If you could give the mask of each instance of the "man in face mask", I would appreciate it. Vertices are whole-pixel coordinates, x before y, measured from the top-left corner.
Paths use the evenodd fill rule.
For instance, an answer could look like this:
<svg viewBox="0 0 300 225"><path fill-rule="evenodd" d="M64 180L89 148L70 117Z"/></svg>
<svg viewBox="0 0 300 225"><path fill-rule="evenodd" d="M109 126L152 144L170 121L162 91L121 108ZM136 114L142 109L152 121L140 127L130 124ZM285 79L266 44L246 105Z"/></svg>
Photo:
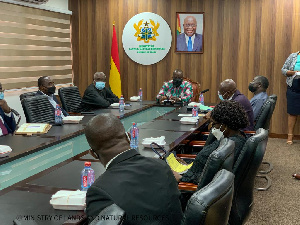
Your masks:
<svg viewBox="0 0 300 225"><path fill-rule="evenodd" d="M16 123L13 115L10 108L7 103L4 99L4 90L2 89L2 85L0 82L0 136L3 136L14 132L16 128Z"/></svg>
<svg viewBox="0 0 300 225"><path fill-rule="evenodd" d="M173 73L173 80L164 83L157 96L157 102L158 100L161 104L165 100L171 100L173 103L178 102L189 102L190 100L193 96L192 86L190 82L186 81L183 80L183 71L179 69L176 69Z"/></svg>
<svg viewBox="0 0 300 225"><path fill-rule="evenodd" d="M36 95L47 95L49 101L53 107L53 109L57 108L55 107L58 105L59 105L62 111L62 117L68 116L68 113L61 107L59 102L55 95L56 88L53 81L52 80L49 76L43 76L38 79L38 86L39 90L37 91ZM52 112L55 113L55 110Z"/></svg>
<svg viewBox="0 0 300 225"><path fill-rule="evenodd" d="M112 103L117 103L119 100L117 96L109 89L105 87L106 83L106 75L102 72L96 72L93 77L93 83L88 86L84 93L79 109L80 112L93 110L101 108L105 108L109 107Z"/></svg>
<svg viewBox="0 0 300 225"><path fill-rule="evenodd" d="M241 93L237 88L236 83L231 79L227 79L222 82L221 82L219 86L218 95L221 101L226 100L231 100L239 102L244 108L248 116L249 124L249 126L242 130L254 130L254 116L251 104L250 103L246 96Z"/></svg>
<svg viewBox="0 0 300 225"><path fill-rule="evenodd" d="M263 76L256 76L253 80L253 81L249 83L249 92L250 90L253 94L254 92L254 96L250 101L253 110L254 116L254 121L256 121L256 119L260 111L262 106L268 97L266 91L269 85L269 82L267 78Z"/></svg>

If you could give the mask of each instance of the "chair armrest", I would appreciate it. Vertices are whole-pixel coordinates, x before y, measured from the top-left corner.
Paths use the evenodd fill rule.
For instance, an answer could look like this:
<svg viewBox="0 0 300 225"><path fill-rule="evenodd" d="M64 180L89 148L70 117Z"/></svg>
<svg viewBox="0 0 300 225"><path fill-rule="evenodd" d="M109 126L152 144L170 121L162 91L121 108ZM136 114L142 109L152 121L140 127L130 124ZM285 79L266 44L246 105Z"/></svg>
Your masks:
<svg viewBox="0 0 300 225"><path fill-rule="evenodd" d="M178 184L178 188L179 190L194 191L194 193L197 189L197 185L196 185L192 183L190 183L181 182Z"/></svg>
<svg viewBox="0 0 300 225"><path fill-rule="evenodd" d="M244 131L245 134L248 134L255 135L256 132L254 131Z"/></svg>
<svg viewBox="0 0 300 225"><path fill-rule="evenodd" d="M188 144L191 146L196 147L203 147L205 145L206 141L192 141Z"/></svg>
<svg viewBox="0 0 300 225"><path fill-rule="evenodd" d="M182 158L195 159L196 157L196 155L188 154L176 154L177 157Z"/></svg>

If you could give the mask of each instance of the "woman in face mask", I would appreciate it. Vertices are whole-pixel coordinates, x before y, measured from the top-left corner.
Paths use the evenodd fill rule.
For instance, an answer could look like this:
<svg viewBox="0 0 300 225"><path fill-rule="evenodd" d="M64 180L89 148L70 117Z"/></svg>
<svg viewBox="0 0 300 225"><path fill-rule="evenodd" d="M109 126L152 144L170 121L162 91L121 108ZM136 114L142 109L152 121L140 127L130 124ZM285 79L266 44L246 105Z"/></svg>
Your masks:
<svg viewBox="0 0 300 225"><path fill-rule="evenodd" d="M212 124L211 133L215 136L216 140L209 145L204 147L197 155L191 168L185 173L181 175L173 171L175 177L178 182L186 182L193 183L197 184L205 165L208 158L211 153L218 148L221 138L229 138L235 142L234 158L234 162L235 162L246 140L245 135L239 130L249 126L248 117L244 109L239 102L233 101L224 100L215 106L215 107L211 114L211 126Z"/></svg>

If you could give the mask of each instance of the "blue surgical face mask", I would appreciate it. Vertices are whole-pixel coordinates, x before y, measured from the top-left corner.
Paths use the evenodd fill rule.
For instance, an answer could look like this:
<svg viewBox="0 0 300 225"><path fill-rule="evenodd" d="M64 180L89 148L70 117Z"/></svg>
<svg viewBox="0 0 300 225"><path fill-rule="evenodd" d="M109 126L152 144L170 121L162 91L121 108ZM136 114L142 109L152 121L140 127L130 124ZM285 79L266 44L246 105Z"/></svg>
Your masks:
<svg viewBox="0 0 300 225"><path fill-rule="evenodd" d="M224 101L223 94L222 96L218 90L218 95L220 100L223 101Z"/></svg>
<svg viewBox="0 0 300 225"><path fill-rule="evenodd" d="M0 92L0 100L4 99L4 92Z"/></svg>
<svg viewBox="0 0 300 225"><path fill-rule="evenodd" d="M96 82L95 86L98 90L102 90L105 86L105 82L99 81L97 82Z"/></svg>

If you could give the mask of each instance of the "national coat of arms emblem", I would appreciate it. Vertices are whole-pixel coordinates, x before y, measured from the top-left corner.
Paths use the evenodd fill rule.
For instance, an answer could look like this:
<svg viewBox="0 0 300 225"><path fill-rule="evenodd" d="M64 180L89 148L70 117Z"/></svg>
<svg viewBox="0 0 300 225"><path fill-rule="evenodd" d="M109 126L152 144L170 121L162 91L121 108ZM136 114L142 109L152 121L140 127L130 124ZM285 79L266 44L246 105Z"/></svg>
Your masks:
<svg viewBox="0 0 300 225"><path fill-rule="evenodd" d="M143 20L141 20L136 24L133 25L136 30L136 32L133 36L137 37L137 41L144 41L144 43L149 43L150 40L155 41L156 41L156 37L159 36L157 29L158 29L160 25L158 22L156 25L154 21L150 19L150 24L146 21L147 22L143 23ZM144 24L144 26L142 25Z"/></svg>

